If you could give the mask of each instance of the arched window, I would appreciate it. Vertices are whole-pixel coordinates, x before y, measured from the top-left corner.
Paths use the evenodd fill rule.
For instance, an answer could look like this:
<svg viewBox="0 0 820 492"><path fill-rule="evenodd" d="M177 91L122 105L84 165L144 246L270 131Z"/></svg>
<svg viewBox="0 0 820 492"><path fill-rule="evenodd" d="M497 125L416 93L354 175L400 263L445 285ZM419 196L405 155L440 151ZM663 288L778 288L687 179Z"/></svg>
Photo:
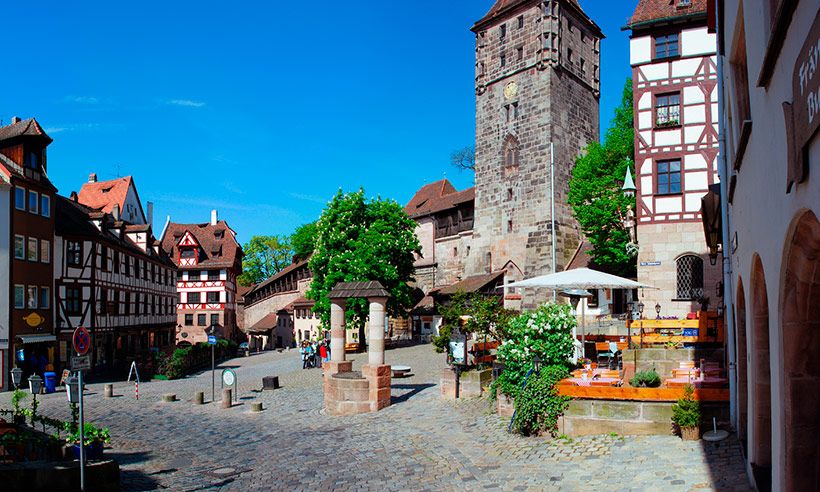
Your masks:
<svg viewBox="0 0 820 492"><path fill-rule="evenodd" d="M517 139L510 134L505 140L503 146L503 162L504 176L508 176L517 172L520 164L520 147Z"/></svg>
<svg viewBox="0 0 820 492"><path fill-rule="evenodd" d="M680 257L676 260L677 280L677 298L683 300L697 300L703 296L704 278L704 271L703 260L699 257L695 255L685 255Z"/></svg>

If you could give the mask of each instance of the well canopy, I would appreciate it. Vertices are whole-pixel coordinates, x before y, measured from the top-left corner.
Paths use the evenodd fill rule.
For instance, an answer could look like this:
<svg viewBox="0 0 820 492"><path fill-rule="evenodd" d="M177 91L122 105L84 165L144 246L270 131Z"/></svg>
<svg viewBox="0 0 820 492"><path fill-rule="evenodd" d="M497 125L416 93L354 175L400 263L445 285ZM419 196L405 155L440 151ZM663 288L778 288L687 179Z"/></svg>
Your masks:
<svg viewBox="0 0 820 492"><path fill-rule="evenodd" d="M512 287L547 288L556 290L571 289L619 289L654 288L649 285L625 278L586 268L573 269L514 282L505 285L502 287Z"/></svg>

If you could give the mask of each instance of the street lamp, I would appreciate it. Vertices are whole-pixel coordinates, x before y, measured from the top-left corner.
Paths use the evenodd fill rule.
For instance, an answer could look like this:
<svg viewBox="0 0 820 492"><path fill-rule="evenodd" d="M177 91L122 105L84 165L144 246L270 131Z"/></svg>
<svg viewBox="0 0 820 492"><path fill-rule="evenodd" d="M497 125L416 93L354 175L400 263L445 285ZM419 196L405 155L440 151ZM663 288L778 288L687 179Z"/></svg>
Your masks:
<svg viewBox="0 0 820 492"><path fill-rule="evenodd" d="M657 320L658 319L660 318L661 306L659 303L656 303L655 308L657 316Z"/></svg>
<svg viewBox="0 0 820 492"><path fill-rule="evenodd" d="M31 392L35 399L37 394L39 394L42 388L43 379L38 375L36 374L28 378L29 386Z"/></svg>
<svg viewBox="0 0 820 492"><path fill-rule="evenodd" d="M641 318L642 320L642 317L644 309L645 306L643 302L639 302L638 305L638 310Z"/></svg>
<svg viewBox="0 0 820 492"><path fill-rule="evenodd" d="M12 382L15 387L15 388L19 388L20 384L22 383L22 379L23 371L18 367L16 367L11 370L11 374Z"/></svg>
<svg viewBox="0 0 820 492"><path fill-rule="evenodd" d="M622 218L622 222L629 235L630 241L626 246L627 252L631 255L637 255L638 250L637 245L637 237L635 214L631 204L629 204L625 214ZM637 189L631 174L630 166L628 162L622 190L623 195L628 198L634 198L636 194Z"/></svg>
<svg viewBox="0 0 820 492"><path fill-rule="evenodd" d="M76 376L70 376L66 381L66 388L67 398L70 403L75 404L79 403L80 397L79 382Z"/></svg>
<svg viewBox="0 0 820 492"><path fill-rule="evenodd" d="M536 354L533 360L533 369L536 374L540 373L541 368L542 366L542 362L543 362L539 355Z"/></svg>

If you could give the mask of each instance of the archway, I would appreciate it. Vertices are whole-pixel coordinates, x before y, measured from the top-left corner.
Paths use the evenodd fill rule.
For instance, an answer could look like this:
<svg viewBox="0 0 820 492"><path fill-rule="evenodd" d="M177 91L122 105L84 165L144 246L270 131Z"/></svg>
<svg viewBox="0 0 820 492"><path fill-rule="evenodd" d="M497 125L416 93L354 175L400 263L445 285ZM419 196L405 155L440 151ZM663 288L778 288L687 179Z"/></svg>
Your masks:
<svg viewBox="0 0 820 492"><path fill-rule="evenodd" d="M772 449L771 442L771 380L769 342L769 317L767 287L762 263L759 256L755 255L753 259L751 278L752 288L752 326L750 367L752 368L751 378L752 406L752 440L749 444L750 458L758 490L769 490L771 482Z"/></svg>
<svg viewBox="0 0 820 492"><path fill-rule="evenodd" d="M749 354L747 348L746 319L746 309L745 294L742 279L738 279L738 284L736 300L737 359L737 372L738 424L737 433L745 452L748 453L747 441L748 437L748 362Z"/></svg>
<svg viewBox="0 0 820 492"><path fill-rule="evenodd" d="M787 239L781 304L784 392L785 482L785 490L820 490L820 447L817 442L820 425L820 369L817 364L820 359L820 223L813 212L802 212L796 219L792 237Z"/></svg>

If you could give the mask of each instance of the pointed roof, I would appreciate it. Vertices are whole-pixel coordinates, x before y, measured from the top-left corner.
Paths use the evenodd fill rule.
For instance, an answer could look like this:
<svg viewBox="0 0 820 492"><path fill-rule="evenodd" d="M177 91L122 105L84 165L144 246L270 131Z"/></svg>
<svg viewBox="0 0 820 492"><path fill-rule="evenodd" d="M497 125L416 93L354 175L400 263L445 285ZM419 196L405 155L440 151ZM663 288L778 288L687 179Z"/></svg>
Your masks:
<svg viewBox="0 0 820 492"><path fill-rule="evenodd" d="M0 142L14 138L26 136L39 137L46 139L49 144L53 141L46 133L36 120L35 118L30 118L6 126L0 127Z"/></svg>
<svg viewBox="0 0 820 492"><path fill-rule="evenodd" d="M490 24L499 21L507 16L515 13L519 10L531 7L539 2L535 0L497 0L486 15L474 24L471 30L475 32L485 28ZM565 4L577 12L583 19L587 20L596 33L603 37L603 34L597 24L588 17L579 4L578 0L564 0Z"/></svg>
<svg viewBox="0 0 820 492"><path fill-rule="evenodd" d="M410 217L415 218L452 208L460 204L475 200L475 188L473 187L467 189L460 192L456 190L453 186L446 178L439 181L426 185L419 189L404 209Z"/></svg>
<svg viewBox="0 0 820 492"><path fill-rule="evenodd" d="M657 23L683 20L687 18L696 17L706 18L708 0L691 0L687 3L679 0L639 0L631 18L629 19L626 29L632 29L649 26Z"/></svg>
<svg viewBox="0 0 820 492"><path fill-rule="evenodd" d="M121 215L124 211L125 201L128 195L129 190L132 186L142 212L142 206L138 196L136 190L132 176L127 176L106 181L88 182L83 185L78 195L78 201L87 207L107 213L112 213L115 204L119 205Z"/></svg>
<svg viewBox="0 0 820 492"><path fill-rule="evenodd" d="M196 266L179 266L179 270L193 270L205 268L234 268L241 269L241 261L243 254L241 247L236 239L236 234L224 220L219 220L214 226L210 223L190 224L168 223L161 239L161 247L176 263L178 256L179 248L177 242L189 231L200 245L201 249L200 260Z"/></svg>

